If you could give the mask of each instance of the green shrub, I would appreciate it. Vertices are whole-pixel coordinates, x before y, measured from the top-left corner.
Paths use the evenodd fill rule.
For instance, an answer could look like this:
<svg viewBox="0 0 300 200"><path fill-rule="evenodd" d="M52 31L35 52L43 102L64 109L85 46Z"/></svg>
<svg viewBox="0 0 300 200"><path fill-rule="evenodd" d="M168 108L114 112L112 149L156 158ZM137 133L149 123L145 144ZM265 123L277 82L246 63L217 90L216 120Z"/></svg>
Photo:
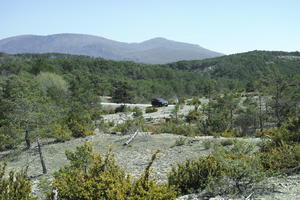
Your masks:
<svg viewBox="0 0 300 200"><path fill-rule="evenodd" d="M139 128L143 130L143 128L144 120L142 118L140 119L127 120L123 123L117 124L114 129L114 131L118 132L122 132L123 134L127 134L131 132L131 131L136 129Z"/></svg>
<svg viewBox="0 0 300 200"><path fill-rule="evenodd" d="M74 112L70 114L68 121L68 126L72 133L72 136L77 138L78 137L83 137L94 134L94 131L95 127L94 123L91 119L91 116L86 112L76 113Z"/></svg>
<svg viewBox="0 0 300 200"><path fill-rule="evenodd" d="M188 115L186 117L186 121L189 122L196 121L200 119L201 115L201 113L197 110L194 109L194 110L189 111Z"/></svg>
<svg viewBox="0 0 300 200"><path fill-rule="evenodd" d="M21 135L21 130L14 126L10 126L10 125L8 126L4 126L0 127L0 151L14 148L19 144L20 144L22 140Z"/></svg>
<svg viewBox="0 0 300 200"><path fill-rule="evenodd" d="M283 172L287 172L288 170L298 166L300 166L300 146L299 144L295 145L290 145L283 142L278 146L274 146L274 144L270 143L265 144L265 145L262 149L262 153L260 154L262 162L263 165L265 169L270 171L272 173L277 173L283 171Z"/></svg>
<svg viewBox="0 0 300 200"><path fill-rule="evenodd" d="M145 109L145 113L153 113L158 111L158 109L154 107L148 107Z"/></svg>
<svg viewBox="0 0 300 200"><path fill-rule="evenodd" d="M31 194L31 185L27 176L27 169L23 170L19 172L9 171L9 175L6 179L5 176L5 172L6 164L2 164L4 165L0 165L0 189L1 187L0 198L2 200L37 200L37 198L32 195Z"/></svg>
<svg viewBox="0 0 300 200"><path fill-rule="evenodd" d="M229 130L225 130L225 131L219 134L219 136L229 138L233 138L238 136L234 133L234 132Z"/></svg>
<svg viewBox="0 0 300 200"><path fill-rule="evenodd" d="M175 200L176 194L171 188L164 184L158 185L154 180L150 178L150 168L155 159L158 152L153 155L151 160L144 172L138 179L134 180L130 175L126 175L125 170L120 168L117 164L110 149L104 158L101 154L95 154L90 148L88 144L83 148L79 147L72 155L86 155L91 159L87 160L81 156L74 157L71 162L71 166L63 168L55 174L55 178L51 186L57 187L58 191L58 199L63 200L72 200L76 199L87 200L93 199L114 200L147 200L151 199L160 200ZM85 167L88 162L88 168L82 168L84 162Z"/></svg>
<svg viewBox="0 0 300 200"><path fill-rule="evenodd" d="M104 132L108 132L110 128L115 126L115 125L114 121L107 121L103 119L99 119L101 120L97 120L96 123L96 127L100 129L99 130Z"/></svg>
<svg viewBox="0 0 300 200"><path fill-rule="evenodd" d="M225 170L225 175L224 180L229 184L221 185L219 184L223 182L218 182L215 186L215 191L210 192L217 193L225 194L232 193L238 193L240 194L250 189L251 190L253 186L264 178L265 176L262 163L261 162L260 157L255 154L254 151L255 145L238 141L234 141L233 145L229 147L225 148L217 145L214 154L222 164Z"/></svg>
<svg viewBox="0 0 300 200"><path fill-rule="evenodd" d="M60 142L64 142L70 140L72 136L72 132L71 131L67 125L68 124L59 123L59 122L54 125L54 127L53 134L57 141Z"/></svg>
<svg viewBox="0 0 300 200"><path fill-rule="evenodd" d="M185 145L186 141L186 138L182 137L178 138L177 138L174 145L172 146L180 146Z"/></svg>
<svg viewBox="0 0 300 200"><path fill-rule="evenodd" d="M182 194L192 193L202 189L209 195L236 193L242 193L253 186L264 178L264 174L262 165L258 156L253 153L253 145L249 145L239 142L234 142L234 145L225 148L219 145L214 145L215 149L213 153L206 157L201 157L197 160L188 160L173 167L172 168L168 175L168 180L170 185L176 188L177 191Z"/></svg>
<svg viewBox="0 0 300 200"><path fill-rule="evenodd" d="M260 156L265 169L272 174L275 173L284 173L289 171L296 167L300 166L300 124L300 118L298 114L287 119L280 128L276 129L271 129L267 130L268 135L272 139L262 143Z"/></svg>
<svg viewBox="0 0 300 200"><path fill-rule="evenodd" d="M176 164L178 165L172 168L168 175L168 181L169 185L174 187L180 194L184 194L193 193L200 189L204 189L216 183L217 180L224 176L224 168L221 162L213 155L209 155L208 157L201 157L197 160L190 159L182 163Z"/></svg>
<svg viewBox="0 0 300 200"><path fill-rule="evenodd" d="M115 113L122 112L130 112L131 110L128 106L124 105L121 105L115 108Z"/></svg>
<svg viewBox="0 0 300 200"><path fill-rule="evenodd" d="M132 111L133 111L133 116L135 117L139 117L143 116L143 110L142 112L141 108L137 107L134 107Z"/></svg>
<svg viewBox="0 0 300 200"><path fill-rule="evenodd" d="M234 144L234 141L231 139L224 139L226 140L221 140L220 143L222 146L229 146Z"/></svg>
<svg viewBox="0 0 300 200"><path fill-rule="evenodd" d="M284 141L286 143L291 144L295 144L300 143L300 115L296 115L289 118L284 122L281 128L276 131L275 132L275 136L274 134L273 140L275 143L280 144L281 141Z"/></svg>
<svg viewBox="0 0 300 200"><path fill-rule="evenodd" d="M159 132L162 133L169 133L181 135L188 136L195 136L196 134L196 132L195 127L194 127L190 124L177 123L173 121L169 121L164 123L159 127Z"/></svg>
<svg viewBox="0 0 300 200"><path fill-rule="evenodd" d="M201 102L199 98L198 97L194 97L186 103L188 104L186 105L193 105L197 106L201 105Z"/></svg>

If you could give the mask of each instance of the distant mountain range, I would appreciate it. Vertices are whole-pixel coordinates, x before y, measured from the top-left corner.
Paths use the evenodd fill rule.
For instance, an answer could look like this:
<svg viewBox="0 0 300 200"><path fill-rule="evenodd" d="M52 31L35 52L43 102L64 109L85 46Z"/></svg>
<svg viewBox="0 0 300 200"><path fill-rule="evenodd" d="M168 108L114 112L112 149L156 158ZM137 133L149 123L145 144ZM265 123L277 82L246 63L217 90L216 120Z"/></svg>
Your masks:
<svg viewBox="0 0 300 200"><path fill-rule="evenodd" d="M206 49L198 45L179 42L174 41L163 38L155 38L139 43L125 43L107 39L102 37L80 34L56 34L54 35L43 36L33 35L21 35L0 40L0 52L15 54L18 53L46 53L53 52L80 55L85 55L107 59L122 61L132 61L140 63L157 64L162 64L184 60L198 60L222 56L223 54Z"/></svg>

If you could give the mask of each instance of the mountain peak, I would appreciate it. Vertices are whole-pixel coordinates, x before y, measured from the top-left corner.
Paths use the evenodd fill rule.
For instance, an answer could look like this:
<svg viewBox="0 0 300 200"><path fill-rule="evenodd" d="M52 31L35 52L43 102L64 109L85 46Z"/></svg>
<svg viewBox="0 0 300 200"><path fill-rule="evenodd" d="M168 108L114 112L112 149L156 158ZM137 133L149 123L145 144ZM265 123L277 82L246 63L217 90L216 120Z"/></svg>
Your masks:
<svg viewBox="0 0 300 200"><path fill-rule="evenodd" d="M32 35L25 35L17 36L0 40L0 52L11 53L44 53L53 52L80 55L86 55L94 57L100 57L113 60L122 60L153 64L161 64L183 60L197 60L214 57L221 56L222 54L205 49L197 45L173 41L162 37L156 37L140 43L125 43L107 39L105 38L91 35L67 33L62 33L60 34L48 35L44 36Z"/></svg>

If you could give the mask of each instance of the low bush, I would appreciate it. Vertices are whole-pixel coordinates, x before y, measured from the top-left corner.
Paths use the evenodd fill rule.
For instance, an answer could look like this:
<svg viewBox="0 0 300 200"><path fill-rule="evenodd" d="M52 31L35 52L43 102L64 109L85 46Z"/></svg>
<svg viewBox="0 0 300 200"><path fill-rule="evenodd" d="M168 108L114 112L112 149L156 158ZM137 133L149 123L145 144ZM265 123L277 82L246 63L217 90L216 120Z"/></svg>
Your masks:
<svg viewBox="0 0 300 200"><path fill-rule="evenodd" d="M263 166L259 157L255 153L255 146L250 143L246 143L238 141L233 141L233 145L225 148L220 146L215 146L216 148L213 154L219 159L223 166L225 170L225 174L224 181L229 184L222 185L218 184L223 182L218 182L215 186L213 193L227 194L234 193L242 194L246 191L251 191L256 184L257 183L264 179L265 175Z"/></svg>
<svg viewBox="0 0 300 200"><path fill-rule="evenodd" d="M234 144L234 140L230 139L223 139L225 140L221 140L220 143L222 146L229 146Z"/></svg>
<svg viewBox="0 0 300 200"><path fill-rule="evenodd" d="M214 133L213 136L215 137L219 137L234 138L238 136L236 135L235 132L228 130L223 131L225 132L218 133Z"/></svg>
<svg viewBox="0 0 300 200"><path fill-rule="evenodd" d="M127 120L125 122L118 124L114 127L114 131L118 132L122 132L123 134L127 134L132 132L133 131L134 131L139 128L141 130L143 130L144 121L143 118L137 118L139 119Z"/></svg>
<svg viewBox="0 0 300 200"><path fill-rule="evenodd" d="M201 116L201 113L197 110L194 109L194 110L189 111L188 115L186 116L186 120L187 122L191 122L199 120Z"/></svg>
<svg viewBox="0 0 300 200"><path fill-rule="evenodd" d="M94 134L94 131L95 127L94 123L91 119L91 116L86 112L78 113L72 112L74 113L71 113L67 121L68 126L72 133L72 136L77 138L79 137L83 137Z"/></svg>
<svg viewBox="0 0 300 200"><path fill-rule="evenodd" d="M37 198L32 195L31 194L31 185L29 180L27 176L27 171L26 169L19 172L10 171L8 176L6 179L5 174L6 164L0 164L0 189L1 187L0 198L2 200L37 200Z"/></svg>
<svg viewBox="0 0 300 200"><path fill-rule="evenodd" d="M70 140L72 137L72 133L68 126L66 125L68 124L62 124L64 123L57 122L54 126L53 135L58 142L64 142Z"/></svg>
<svg viewBox="0 0 300 200"><path fill-rule="evenodd" d="M154 107L148 107L145 109L145 113L153 113L158 111L158 109Z"/></svg>
<svg viewBox="0 0 300 200"><path fill-rule="evenodd" d="M177 138L174 145L172 146L180 146L185 145L186 141L186 138L182 137L178 138Z"/></svg>
<svg viewBox="0 0 300 200"><path fill-rule="evenodd" d="M296 167L300 166L300 144L294 145L290 145L283 142L278 146L273 146L275 145L269 142L270 143L267 143L263 146L262 151L260 155L264 168L270 172L271 174L275 173L284 172L289 172L287 171Z"/></svg>
<svg viewBox="0 0 300 200"><path fill-rule="evenodd" d="M211 195L235 193L242 193L251 188L264 178L264 174L262 165L258 156L252 153L253 151L253 145L246 145L245 143L235 142L233 146L225 148L219 145L216 145L213 153L206 157L201 157L197 160L188 160L173 167L168 175L169 184L174 187L181 194L193 193L200 190L205 192L206 194Z"/></svg>
<svg viewBox="0 0 300 200"><path fill-rule="evenodd" d="M199 189L202 190L216 183L217 180L224 176L224 172L225 170L221 162L213 155L209 155L208 157L201 157L197 160L190 159L182 163L176 164L178 165L172 168L168 175L168 181L169 185L175 187L176 191L182 194L187 194L197 192Z"/></svg>
<svg viewBox="0 0 300 200"><path fill-rule="evenodd" d="M121 105L115 108L115 113L122 112L130 112L131 110L128 106L124 105Z"/></svg>
<svg viewBox="0 0 300 200"><path fill-rule="evenodd" d="M138 179L134 180L130 175L126 175L125 170L120 168L117 164L113 155L110 149L104 158L101 154L94 154L89 144L86 144L84 148L79 147L72 155L86 155L90 159L85 159L85 156L74 156L69 167L62 168L60 171L55 174L52 186L58 188L58 199L63 200L72 200L76 199L87 200L93 199L112 200L147 200L151 199L160 200L175 200L176 194L169 186L164 184L158 185L154 180L150 178L150 168L155 159L158 152L153 155L151 160L142 175ZM86 166L83 169L82 166Z"/></svg>
<svg viewBox="0 0 300 200"><path fill-rule="evenodd" d="M137 107L134 107L132 111L133 111L133 116L135 117L139 117L143 116L143 112L141 108Z"/></svg>
<svg viewBox="0 0 300 200"><path fill-rule="evenodd" d="M201 102L199 98L198 97L194 97L186 103L188 104L186 105L193 105L197 106L201 105Z"/></svg>
<svg viewBox="0 0 300 200"><path fill-rule="evenodd" d="M162 123L159 128L159 132L162 133L169 133L181 135L188 136L193 136L197 135L196 131L194 126L190 124L178 123L177 123L173 121L167 121L169 122Z"/></svg>
<svg viewBox="0 0 300 200"><path fill-rule="evenodd" d="M278 144L280 144L281 141L283 141L288 144L299 144L300 142L300 115L294 115L296 116L289 117L283 124L280 128L280 129L276 131L274 137L273 136L273 141Z"/></svg>

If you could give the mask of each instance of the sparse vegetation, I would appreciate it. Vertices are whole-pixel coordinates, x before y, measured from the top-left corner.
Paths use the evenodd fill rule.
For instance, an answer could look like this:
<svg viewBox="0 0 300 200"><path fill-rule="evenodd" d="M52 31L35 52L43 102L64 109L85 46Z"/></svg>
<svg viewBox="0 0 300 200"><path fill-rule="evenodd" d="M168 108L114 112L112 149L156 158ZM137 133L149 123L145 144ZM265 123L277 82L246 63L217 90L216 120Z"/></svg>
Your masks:
<svg viewBox="0 0 300 200"><path fill-rule="evenodd" d="M176 140L174 146L181 146L186 144L186 138L181 137L177 139Z"/></svg>
<svg viewBox="0 0 300 200"><path fill-rule="evenodd" d="M141 108L137 107L134 107L132 111L133 111L133 116L136 117L142 117L143 116L143 112Z"/></svg>
<svg viewBox="0 0 300 200"><path fill-rule="evenodd" d="M157 108L153 107L148 107L145 109L145 113L151 113L156 112L159 110Z"/></svg>

